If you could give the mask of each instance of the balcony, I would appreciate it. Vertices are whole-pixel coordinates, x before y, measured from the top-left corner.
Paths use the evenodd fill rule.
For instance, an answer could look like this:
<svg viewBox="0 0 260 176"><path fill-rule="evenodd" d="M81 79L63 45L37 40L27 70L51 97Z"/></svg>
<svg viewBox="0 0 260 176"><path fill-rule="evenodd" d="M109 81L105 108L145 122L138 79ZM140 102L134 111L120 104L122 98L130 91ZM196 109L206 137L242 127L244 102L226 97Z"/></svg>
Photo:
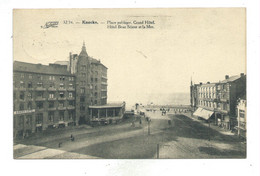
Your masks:
<svg viewBox="0 0 260 176"><path fill-rule="evenodd" d="M101 89L101 91L106 92L107 92L107 89Z"/></svg>
<svg viewBox="0 0 260 176"><path fill-rule="evenodd" d="M66 100L66 97L59 97L58 100L64 100L62 101Z"/></svg>
<svg viewBox="0 0 260 176"><path fill-rule="evenodd" d="M46 88L40 87L38 87L34 90L39 91L46 91Z"/></svg>
<svg viewBox="0 0 260 176"><path fill-rule="evenodd" d="M68 88L68 91L75 91L75 88L70 88L72 87Z"/></svg>
<svg viewBox="0 0 260 176"><path fill-rule="evenodd" d="M33 91L35 89L31 87L27 89L30 91Z"/></svg>
<svg viewBox="0 0 260 176"><path fill-rule="evenodd" d="M75 100L75 97L68 97L67 100Z"/></svg>
<svg viewBox="0 0 260 176"><path fill-rule="evenodd" d="M71 106L71 105L66 108L69 110L74 110L75 108L75 106Z"/></svg>
<svg viewBox="0 0 260 176"><path fill-rule="evenodd" d="M48 98L49 101L54 101L58 98Z"/></svg>
<svg viewBox="0 0 260 176"><path fill-rule="evenodd" d="M41 123L37 123L36 126L37 127L41 127L42 125L42 121Z"/></svg>
<svg viewBox="0 0 260 176"><path fill-rule="evenodd" d="M66 110L66 107L58 107L58 110Z"/></svg>
<svg viewBox="0 0 260 176"><path fill-rule="evenodd" d="M101 82L101 84L106 85L108 84L105 82Z"/></svg>
<svg viewBox="0 0 260 176"><path fill-rule="evenodd" d="M62 87L61 87L57 90L62 91L66 91L66 88Z"/></svg>
<svg viewBox="0 0 260 176"><path fill-rule="evenodd" d="M38 97L34 100L37 101L45 101L47 99L42 97Z"/></svg>
<svg viewBox="0 0 260 176"><path fill-rule="evenodd" d="M56 107L49 107L48 110L51 111L55 111L56 109Z"/></svg>
<svg viewBox="0 0 260 176"><path fill-rule="evenodd" d="M47 91L55 91L57 90L53 87L51 87L47 89L49 90Z"/></svg>
<svg viewBox="0 0 260 176"><path fill-rule="evenodd" d="M103 99L107 98L107 96L102 96L101 99Z"/></svg>
<svg viewBox="0 0 260 176"><path fill-rule="evenodd" d="M228 102L228 99L220 98L220 101L223 102Z"/></svg>

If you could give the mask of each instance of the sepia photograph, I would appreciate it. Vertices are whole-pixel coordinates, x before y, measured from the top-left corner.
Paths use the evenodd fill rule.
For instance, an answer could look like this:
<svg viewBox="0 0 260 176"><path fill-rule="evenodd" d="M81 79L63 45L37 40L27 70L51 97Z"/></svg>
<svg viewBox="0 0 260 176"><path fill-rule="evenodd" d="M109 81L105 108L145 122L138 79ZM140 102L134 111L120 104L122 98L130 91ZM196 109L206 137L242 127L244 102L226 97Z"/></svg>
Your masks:
<svg viewBox="0 0 260 176"><path fill-rule="evenodd" d="M247 118L246 21L246 8L153 8L149 9L13 9L13 159L217 159L247 159Z"/></svg>

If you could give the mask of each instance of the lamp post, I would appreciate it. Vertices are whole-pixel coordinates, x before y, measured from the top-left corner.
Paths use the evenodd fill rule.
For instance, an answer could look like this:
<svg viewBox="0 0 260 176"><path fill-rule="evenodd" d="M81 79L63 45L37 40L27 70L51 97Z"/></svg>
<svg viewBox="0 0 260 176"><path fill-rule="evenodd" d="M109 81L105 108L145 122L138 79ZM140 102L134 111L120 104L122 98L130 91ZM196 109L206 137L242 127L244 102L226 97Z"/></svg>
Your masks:
<svg viewBox="0 0 260 176"><path fill-rule="evenodd" d="M208 127L208 139L210 142L210 115L207 116L209 116L208 121L209 126Z"/></svg>
<svg viewBox="0 0 260 176"><path fill-rule="evenodd" d="M148 119L148 135L150 135L150 119Z"/></svg>

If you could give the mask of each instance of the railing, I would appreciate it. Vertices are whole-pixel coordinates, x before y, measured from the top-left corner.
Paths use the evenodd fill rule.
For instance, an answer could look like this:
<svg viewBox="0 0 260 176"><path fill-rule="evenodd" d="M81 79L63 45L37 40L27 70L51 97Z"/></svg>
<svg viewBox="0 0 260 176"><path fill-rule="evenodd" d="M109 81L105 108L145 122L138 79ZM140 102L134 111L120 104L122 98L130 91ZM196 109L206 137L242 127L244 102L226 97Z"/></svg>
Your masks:
<svg viewBox="0 0 260 176"><path fill-rule="evenodd" d="M60 88L57 90L62 91L66 91L66 88Z"/></svg>
<svg viewBox="0 0 260 176"><path fill-rule="evenodd" d="M37 101L45 101L47 99L42 97L38 97L34 100Z"/></svg>
<svg viewBox="0 0 260 176"><path fill-rule="evenodd" d="M67 108L68 110L72 110L75 109L75 106L68 106Z"/></svg>
<svg viewBox="0 0 260 176"><path fill-rule="evenodd" d="M66 107L58 107L58 110L66 110Z"/></svg>
<svg viewBox="0 0 260 176"><path fill-rule="evenodd" d="M75 100L75 97L69 97L66 99L71 100Z"/></svg>
<svg viewBox="0 0 260 176"><path fill-rule="evenodd" d="M34 90L39 91L46 91L46 88L40 87L38 87Z"/></svg>
<svg viewBox="0 0 260 176"><path fill-rule="evenodd" d="M68 91L75 91L75 88L68 88Z"/></svg>
<svg viewBox="0 0 260 176"><path fill-rule="evenodd" d="M48 108L49 111L55 111L56 109L56 107L51 107L53 108Z"/></svg>
<svg viewBox="0 0 260 176"><path fill-rule="evenodd" d="M48 88L48 91L56 91L56 89L52 87Z"/></svg>
<svg viewBox="0 0 260 176"><path fill-rule="evenodd" d="M59 97L58 100L66 100L66 97Z"/></svg>
<svg viewBox="0 0 260 176"><path fill-rule="evenodd" d="M58 98L48 98L49 101L53 101L57 99Z"/></svg>

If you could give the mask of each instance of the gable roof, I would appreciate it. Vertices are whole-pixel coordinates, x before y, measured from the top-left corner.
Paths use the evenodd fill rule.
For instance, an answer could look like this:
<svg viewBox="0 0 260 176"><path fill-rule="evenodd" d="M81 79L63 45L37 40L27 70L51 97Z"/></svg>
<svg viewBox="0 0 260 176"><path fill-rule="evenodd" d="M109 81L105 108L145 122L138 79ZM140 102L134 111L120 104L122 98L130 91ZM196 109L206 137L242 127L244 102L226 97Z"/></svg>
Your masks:
<svg viewBox="0 0 260 176"><path fill-rule="evenodd" d="M235 75L237 76L232 76L227 79L226 79L222 81L219 82L221 83L225 83L232 82L240 78L240 75Z"/></svg>

